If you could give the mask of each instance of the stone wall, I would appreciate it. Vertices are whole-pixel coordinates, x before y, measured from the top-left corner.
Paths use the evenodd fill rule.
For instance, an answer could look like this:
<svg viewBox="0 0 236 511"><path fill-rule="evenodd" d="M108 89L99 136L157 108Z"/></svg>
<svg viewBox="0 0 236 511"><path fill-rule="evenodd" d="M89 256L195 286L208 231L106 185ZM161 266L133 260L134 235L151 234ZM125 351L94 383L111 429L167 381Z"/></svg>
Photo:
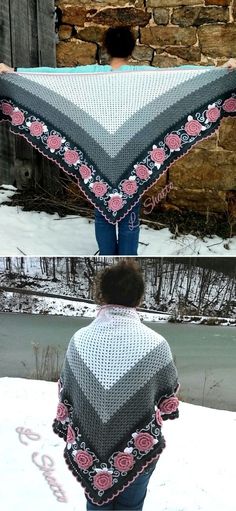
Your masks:
<svg viewBox="0 0 236 511"><path fill-rule="evenodd" d="M58 66L71 66L95 63L107 63L107 56L102 49L101 45L104 32L110 26L127 24L133 27L137 40L136 48L133 53L131 62L137 65L146 64L162 67L175 66L187 64L216 65L222 64L232 57L236 58L236 0L99 0L95 1L85 0L56 0L56 5L62 10L62 24L59 31L59 43L57 47L57 58ZM203 212L229 212L230 216L236 217L236 119L228 118L223 121L218 132L208 139L200 143L186 155L173 165L166 175L148 193L152 195L158 193L167 182L173 182L173 187L164 206Z"/></svg>

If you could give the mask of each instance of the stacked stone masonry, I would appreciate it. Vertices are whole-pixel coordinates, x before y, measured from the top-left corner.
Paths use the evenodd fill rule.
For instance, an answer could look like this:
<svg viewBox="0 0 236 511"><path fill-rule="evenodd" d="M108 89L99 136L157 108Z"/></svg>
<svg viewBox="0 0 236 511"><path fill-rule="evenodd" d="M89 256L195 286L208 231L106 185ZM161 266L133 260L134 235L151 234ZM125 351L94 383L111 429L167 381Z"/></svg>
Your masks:
<svg viewBox="0 0 236 511"><path fill-rule="evenodd" d="M62 22L59 32L59 42L57 46L57 62L59 67L82 65L94 63L107 63L108 58L102 49L103 34L109 26L128 25L133 27L137 43L131 61L134 65L148 64L152 66L167 67L189 64L214 65L221 65L231 57L236 58L236 0L95 0L55 0L62 13ZM149 195L157 194L169 179L173 184L173 188L166 201L181 210L186 208L200 212L227 212L236 217L236 119L224 119L218 132L208 139L200 143L186 155L174 164L165 176L149 191Z"/></svg>

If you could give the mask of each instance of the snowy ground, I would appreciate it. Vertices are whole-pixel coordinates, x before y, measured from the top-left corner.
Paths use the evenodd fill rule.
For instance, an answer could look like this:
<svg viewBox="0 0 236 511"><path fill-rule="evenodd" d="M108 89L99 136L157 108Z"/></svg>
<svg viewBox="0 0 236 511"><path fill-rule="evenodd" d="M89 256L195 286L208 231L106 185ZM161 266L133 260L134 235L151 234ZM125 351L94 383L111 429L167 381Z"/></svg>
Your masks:
<svg viewBox="0 0 236 511"><path fill-rule="evenodd" d="M39 297L34 295L30 296L8 292L2 292L0 298L0 313L8 312L13 313L46 314L51 315L68 316L92 318L96 317L98 311L98 307L95 303L79 302L73 300L69 301L61 298ZM142 321L151 322L165 323L171 320L180 323L189 323L199 325L208 324L212 319L215 325L230 326L236 326L236 318L231 318L211 317L202 315L193 317L185 315L183 316L177 315L175 319L170 314L161 312L143 311L138 311Z"/></svg>
<svg viewBox="0 0 236 511"><path fill-rule="evenodd" d="M0 189L0 236L1 242L0 255L41 255L48 256L53 255L64 256L94 255L98 250L94 233L94 222L85 218L77 216L68 216L61 219L57 214L51 215L44 212L25 212L20 208L1 205L17 191L13 186L6 186L4 190ZM185 256L199 255L203 256L220 255L232 256L236 255L236 237L229 240L224 240L216 236L202 240L192 235L181 235L176 240L167 228L157 231L141 225L139 256L174 256L178 255Z"/></svg>
<svg viewBox="0 0 236 511"><path fill-rule="evenodd" d="M0 378L1 410L5 410L4 419L0 423L1 444L0 451L1 482L0 489L0 500L2 508L11 511L18 509L39 511L43 509L75 511L85 510L85 500L83 490L67 468L62 456L64 442L51 431L51 424L57 404L57 384L52 383L10 378ZM167 442L167 446L150 481L144 511L217 511L235 511L235 480L234 471L236 452L235 433L236 413L205 408L199 406L181 403L179 420L165 422L163 429ZM60 485L61 503L57 500Z"/></svg>

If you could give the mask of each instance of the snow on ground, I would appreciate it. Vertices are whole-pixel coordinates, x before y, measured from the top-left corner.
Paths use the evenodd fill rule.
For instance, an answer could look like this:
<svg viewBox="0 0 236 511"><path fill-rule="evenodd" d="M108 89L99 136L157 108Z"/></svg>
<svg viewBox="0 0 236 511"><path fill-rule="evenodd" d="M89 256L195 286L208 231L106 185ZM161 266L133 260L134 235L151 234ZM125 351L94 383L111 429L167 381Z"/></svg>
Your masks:
<svg viewBox="0 0 236 511"><path fill-rule="evenodd" d="M14 295L15 303L12 302L13 293L9 292L3 292L1 296L1 300L4 304L4 310L1 310L1 301L0 303L0 312L21 312L35 314L48 314L65 316L88 317L94 318L97 314L99 306L94 303L82 302L77 302L77 301L45 297L34 297L25 296L26 301L24 307L22 307L23 301L22 295ZM154 322L167 322L170 317L170 314L159 312L149 312L143 311L138 313L143 321ZM230 319L226 319L227 323L231 325ZM29 300L29 304L27 307L27 300ZM17 301L17 297L19 297L19 302ZM19 308L19 303L21 304L21 308Z"/></svg>
<svg viewBox="0 0 236 511"><path fill-rule="evenodd" d="M93 221L79 216L67 216L61 219L57 214L51 215L44 212L24 212L20 207L11 207L1 204L9 199L17 190L11 186L7 186L0 190L0 236L1 242L0 255L42 255L46 256L55 255L60 256L67 255L74 256L95 254L98 249L95 238ZM140 242L138 252L140 256L173 256L179 255L184 256L200 255L201 256L220 255L232 256L236 255L236 237L229 240L224 240L216 236L202 240L192 235L182 235L175 239L167 227L158 231L141 225Z"/></svg>
<svg viewBox="0 0 236 511"><path fill-rule="evenodd" d="M40 511L47 509L54 511L61 509L72 511L85 510L85 500L83 490L66 466L62 455L64 442L52 432L51 425L57 405L57 383L11 378L0 378L1 410L5 410L4 419L0 423L0 433L2 440L0 450L1 483L0 488L0 500L2 508L11 511L16 509ZM217 511L235 511L235 482L234 469L236 453L235 433L236 419L236 412L232 412L210 409L184 403L180 403L180 418L174 421L164 422L163 431L167 441L167 446L159 461L155 471L151 478L144 507L144 511Z"/></svg>
<svg viewBox="0 0 236 511"><path fill-rule="evenodd" d="M95 318L98 311L98 306L94 303L71 301L60 298L43 297L23 295L10 292L2 292L0 302L0 313L4 312L17 313L21 312L32 314L42 314L91 318ZM212 317L201 315L199 316L177 315L175 319L170 314L161 312L151 311L138 311L139 315L142 321L149 322L167 323L169 321L180 323L189 323L198 325L203 324L208 324L213 319L215 325L230 326L236 326L236 322L235 318Z"/></svg>

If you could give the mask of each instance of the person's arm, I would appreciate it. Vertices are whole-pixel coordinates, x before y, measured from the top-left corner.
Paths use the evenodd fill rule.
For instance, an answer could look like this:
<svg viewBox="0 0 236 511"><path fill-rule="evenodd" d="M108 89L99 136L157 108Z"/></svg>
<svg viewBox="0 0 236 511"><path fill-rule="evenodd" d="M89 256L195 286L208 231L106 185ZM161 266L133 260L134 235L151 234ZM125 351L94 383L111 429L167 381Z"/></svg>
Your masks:
<svg viewBox="0 0 236 511"><path fill-rule="evenodd" d="M28 73L26 72L36 73L80 73L93 71L98 65L99 64L95 64L91 65L85 65L73 67L54 67L56 68L50 67L46 67L26 68L22 68L18 67L16 68L17 72L22 73Z"/></svg>
<svg viewBox="0 0 236 511"><path fill-rule="evenodd" d="M10 67L3 63L0 63L0 74L3 73L11 73L15 72L24 73L30 72L31 73L71 73L86 72L90 72L96 69L98 65L98 64L87 65L83 66L69 67L64 67L56 68L58 67L52 68L54 67L41 67L27 68L23 68L19 67L15 68Z"/></svg>
<svg viewBox="0 0 236 511"><path fill-rule="evenodd" d="M68 427L71 419L72 408L67 399L68 391L70 384L68 380L68 370L65 369L68 363L67 358L69 353L72 348L73 351L74 339L73 335L69 342L60 374L58 381L58 398L56 414L54 418L52 426L55 433L66 441L68 433Z"/></svg>
<svg viewBox="0 0 236 511"><path fill-rule="evenodd" d="M156 415L160 422L170 419L171 420L175 419L179 417L179 400L177 396L180 386L178 378L178 373L173 358L170 347L167 341L163 337L163 342L161 346L161 355L163 359L168 361L168 364L166 368L166 371L162 373L161 379L158 383L158 388L155 399L156 405Z"/></svg>

